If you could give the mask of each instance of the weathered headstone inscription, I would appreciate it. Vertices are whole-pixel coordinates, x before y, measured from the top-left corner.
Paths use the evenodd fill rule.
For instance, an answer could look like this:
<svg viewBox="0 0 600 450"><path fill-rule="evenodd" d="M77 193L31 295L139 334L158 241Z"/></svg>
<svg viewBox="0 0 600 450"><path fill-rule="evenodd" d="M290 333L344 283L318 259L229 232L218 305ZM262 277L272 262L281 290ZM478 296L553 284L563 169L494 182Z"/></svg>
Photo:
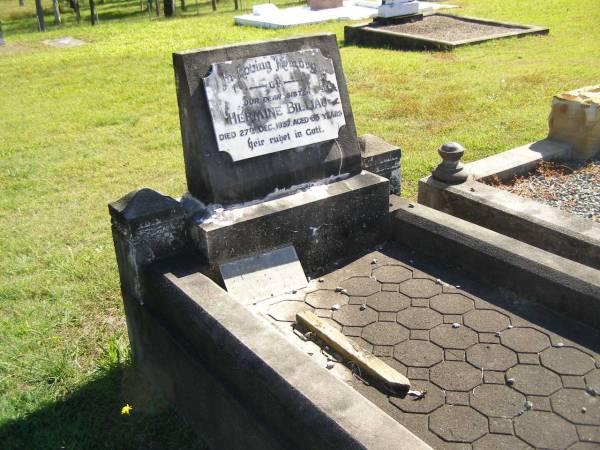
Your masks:
<svg viewBox="0 0 600 450"><path fill-rule="evenodd" d="M208 49L174 54L174 62L187 181L190 193L206 203L232 204L261 198L273 191L342 174L356 175L361 169L360 150L335 35L327 34L258 43Z"/></svg>
<svg viewBox="0 0 600 450"><path fill-rule="evenodd" d="M318 48L212 64L211 73L203 79L219 151L227 152L236 161L338 138L339 128L346 125L332 59L323 57Z"/></svg>

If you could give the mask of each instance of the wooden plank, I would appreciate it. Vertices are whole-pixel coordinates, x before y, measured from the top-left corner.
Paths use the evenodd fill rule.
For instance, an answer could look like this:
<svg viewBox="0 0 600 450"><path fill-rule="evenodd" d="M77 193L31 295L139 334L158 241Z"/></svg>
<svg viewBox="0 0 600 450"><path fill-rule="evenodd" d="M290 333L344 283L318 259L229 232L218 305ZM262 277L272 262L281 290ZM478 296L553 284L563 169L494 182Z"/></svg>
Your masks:
<svg viewBox="0 0 600 450"><path fill-rule="evenodd" d="M410 391L410 381L406 377L366 350L359 345L349 339L336 329L318 317L310 311L302 311L296 315L297 322L312 332L326 343L337 353L358 365L362 371L366 373L376 380L379 381L394 392L398 393Z"/></svg>

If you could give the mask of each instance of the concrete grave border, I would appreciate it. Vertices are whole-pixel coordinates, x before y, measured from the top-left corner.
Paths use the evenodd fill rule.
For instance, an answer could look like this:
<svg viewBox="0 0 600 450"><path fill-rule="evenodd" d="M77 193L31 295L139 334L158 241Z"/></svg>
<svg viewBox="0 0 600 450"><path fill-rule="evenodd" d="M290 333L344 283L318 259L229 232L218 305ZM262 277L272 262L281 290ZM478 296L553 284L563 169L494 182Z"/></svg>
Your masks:
<svg viewBox="0 0 600 450"><path fill-rule="evenodd" d="M522 37L532 35L545 35L549 33L549 28L533 25L519 24L490 20L481 18L440 13L435 13L427 16L442 16L454 18L464 21L503 27L517 27L522 29L518 31L512 31L492 36L452 41L422 37L411 34L382 30L373 24L348 26L344 27L345 45L353 44L374 47L388 47L396 49L421 50L451 50L458 47L476 44L487 41L515 37ZM401 20L395 23L403 23ZM407 20L411 20L410 16Z"/></svg>
<svg viewBox="0 0 600 450"><path fill-rule="evenodd" d="M487 180L495 176L502 181L514 176L528 173L542 161L570 159L571 145L545 139L464 165L471 175L471 180L461 184L449 185L429 177L424 178L419 181L418 203L428 206L527 243L555 254L600 270L600 224L587 220L533 200L525 198L480 182Z"/></svg>
<svg viewBox="0 0 600 450"><path fill-rule="evenodd" d="M136 365L198 431L209 430L204 436L214 448L416 449L428 449L427 445L366 398L322 367L268 322L229 295L225 290L206 276L206 265L197 254L187 254L189 244L180 203L149 189L143 189L109 205L129 336ZM388 229L398 244L458 265L477 278L483 278L600 329L600 271L559 257L498 233L421 205L414 205L395 196ZM483 275L480 267L488 268Z"/></svg>

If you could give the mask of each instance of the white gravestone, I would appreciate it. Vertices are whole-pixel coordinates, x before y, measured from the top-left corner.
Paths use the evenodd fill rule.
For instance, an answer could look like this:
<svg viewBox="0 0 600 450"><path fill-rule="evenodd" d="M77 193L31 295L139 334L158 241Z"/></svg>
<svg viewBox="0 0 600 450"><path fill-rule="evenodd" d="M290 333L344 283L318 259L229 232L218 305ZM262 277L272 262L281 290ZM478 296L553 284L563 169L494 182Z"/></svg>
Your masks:
<svg viewBox="0 0 600 450"><path fill-rule="evenodd" d="M332 60L323 56L318 48L217 63L212 64L211 72L203 79L216 139L219 151L227 152L234 162L267 154L304 146L338 138L340 128L346 124Z"/></svg>

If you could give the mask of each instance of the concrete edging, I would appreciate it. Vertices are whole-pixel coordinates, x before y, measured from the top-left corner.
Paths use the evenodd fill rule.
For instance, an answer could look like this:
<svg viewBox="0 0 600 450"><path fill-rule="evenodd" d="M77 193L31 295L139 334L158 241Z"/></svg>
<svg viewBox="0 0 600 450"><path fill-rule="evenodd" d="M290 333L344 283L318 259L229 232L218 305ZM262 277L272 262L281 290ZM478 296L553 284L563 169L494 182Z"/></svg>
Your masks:
<svg viewBox="0 0 600 450"><path fill-rule="evenodd" d="M410 203L402 199L396 199L396 208L391 214L392 234L398 242L461 267L474 276L530 298L554 310L599 329L600 325L600 271L548 252L528 244L480 226L422 205Z"/></svg>
<svg viewBox="0 0 600 450"><path fill-rule="evenodd" d="M389 47L397 49L422 50L451 50L458 47L476 44L492 40L533 35L545 35L549 33L549 28L532 25L518 24L496 21L473 17L439 13L429 14L455 18L469 22L506 27L519 27L519 31L511 31L491 36L453 41L448 41L440 39L435 39L409 34L378 29L370 24L366 25L353 25L344 27L344 36L346 45L352 44L370 46Z"/></svg>
<svg viewBox="0 0 600 450"><path fill-rule="evenodd" d="M461 184L450 185L439 181L431 177L422 178L419 182L418 203L436 209L498 232L577 262L600 270L600 225L534 200L525 198L477 181L496 177L500 180L507 180L515 176L524 174L535 168L543 160L561 160L569 158L571 154L571 145L545 139L464 165L472 180Z"/></svg>
<svg viewBox="0 0 600 450"><path fill-rule="evenodd" d="M135 305L155 318L162 318L162 336L157 338L161 331L149 321L132 329L143 329L142 334L163 342L172 341L183 345L185 352L172 355L165 343L160 367L138 364L148 369L145 375L151 380L169 380L169 386L179 386L179 392L170 392L171 400L192 424L200 429L209 424L213 442L209 443L222 448L224 443L232 440L231 433L234 426L241 432L250 432L259 423L258 435L253 435L254 442L266 441L259 446L251 445L243 448L412 449L426 449L430 447L349 386L321 367L268 323L243 306L189 263L182 263L182 257L175 261L164 261L150 267L145 278L149 294L144 306ZM195 387L182 385L182 378L194 379L196 384L217 384L218 391L227 393L226 398L210 394L211 389L201 389L208 395L200 402L192 395L185 395L185 391L194 391ZM236 404L245 411L235 411L234 417L242 418L242 423L232 424L223 416L223 424L214 423L214 410L226 415L230 406ZM181 372L181 361L172 362L170 358L187 359L185 373ZM150 349L137 349L141 358L150 357ZM233 442L233 448L242 448Z"/></svg>

